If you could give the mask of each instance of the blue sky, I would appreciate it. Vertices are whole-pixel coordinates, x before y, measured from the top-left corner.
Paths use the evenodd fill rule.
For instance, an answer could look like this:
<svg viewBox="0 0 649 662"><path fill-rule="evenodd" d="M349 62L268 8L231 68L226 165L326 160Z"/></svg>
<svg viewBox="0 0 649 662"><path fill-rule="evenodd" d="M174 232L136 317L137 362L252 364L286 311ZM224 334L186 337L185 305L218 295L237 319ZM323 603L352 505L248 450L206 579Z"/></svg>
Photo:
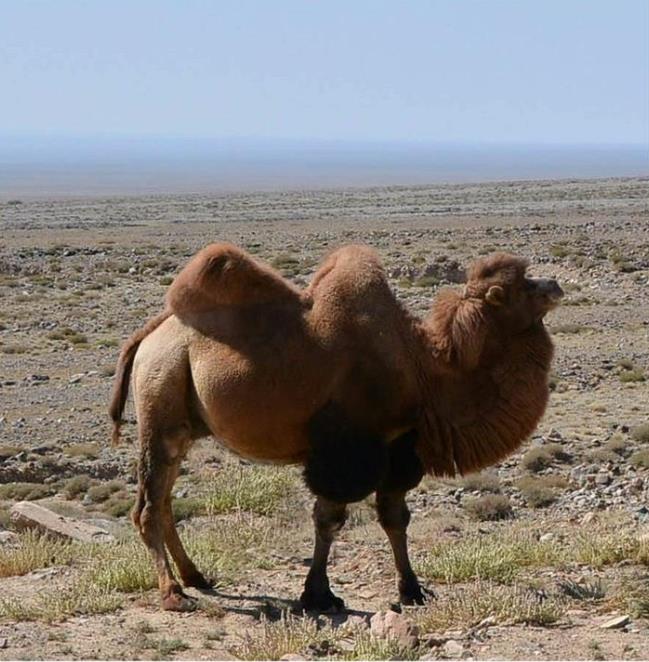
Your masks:
<svg viewBox="0 0 649 662"><path fill-rule="evenodd" d="M649 143L649 3L644 0L262 0L104 0L3 0L0 4L0 134L53 134L340 140L549 143Z"/></svg>

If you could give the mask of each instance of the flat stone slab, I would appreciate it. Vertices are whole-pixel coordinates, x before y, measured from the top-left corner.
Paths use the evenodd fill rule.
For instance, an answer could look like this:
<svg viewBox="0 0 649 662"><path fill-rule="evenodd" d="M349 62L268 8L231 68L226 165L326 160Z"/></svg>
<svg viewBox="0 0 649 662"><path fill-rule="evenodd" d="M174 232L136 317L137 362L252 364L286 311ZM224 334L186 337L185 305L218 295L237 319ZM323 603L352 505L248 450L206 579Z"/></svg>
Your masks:
<svg viewBox="0 0 649 662"><path fill-rule="evenodd" d="M612 619L600 625L600 628L605 629L617 629L621 628L625 626L629 623L630 619L629 615L624 615Z"/></svg>
<svg viewBox="0 0 649 662"><path fill-rule="evenodd" d="M51 535L87 542L111 542L116 539L105 530L81 520L59 515L41 505L26 501L15 503L11 509L10 516L13 527L17 530L36 529Z"/></svg>

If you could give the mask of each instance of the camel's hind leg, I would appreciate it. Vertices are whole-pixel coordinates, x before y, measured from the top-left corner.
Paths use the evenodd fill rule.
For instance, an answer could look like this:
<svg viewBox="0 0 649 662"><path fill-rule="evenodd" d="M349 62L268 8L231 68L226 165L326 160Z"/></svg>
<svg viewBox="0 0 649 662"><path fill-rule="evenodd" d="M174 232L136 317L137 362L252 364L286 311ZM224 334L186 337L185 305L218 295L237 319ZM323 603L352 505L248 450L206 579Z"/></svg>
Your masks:
<svg viewBox="0 0 649 662"><path fill-rule="evenodd" d="M132 514L132 519L153 558L156 567L163 608L167 610L186 611L195 608L195 602L185 595L173 574L165 549L165 538L168 530L166 523L169 494L173 480L174 465L179 462L186 450L185 437L178 434L158 431L155 424L141 418L139 422L139 432L141 448L138 469L139 478L138 495Z"/></svg>
<svg viewBox="0 0 649 662"><path fill-rule="evenodd" d="M314 508L313 516L316 537L313 561L305 582L304 591L300 599L305 610L312 610L325 611L331 609L339 611L344 610L344 602L331 591L327 574L327 565L330 548L336 534L342 527L346 519L346 504L333 502L318 496Z"/></svg>
<svg viewBox="0 0 649 662"><path fill-rule="evenodd" d="M169 471L168 483L164 507L165 543L176 565L184 586L202 589L210 589L212 585L197 568L186 552L177 531L173 514L171 492L179 471L182 457L178 457Z"/></svg>

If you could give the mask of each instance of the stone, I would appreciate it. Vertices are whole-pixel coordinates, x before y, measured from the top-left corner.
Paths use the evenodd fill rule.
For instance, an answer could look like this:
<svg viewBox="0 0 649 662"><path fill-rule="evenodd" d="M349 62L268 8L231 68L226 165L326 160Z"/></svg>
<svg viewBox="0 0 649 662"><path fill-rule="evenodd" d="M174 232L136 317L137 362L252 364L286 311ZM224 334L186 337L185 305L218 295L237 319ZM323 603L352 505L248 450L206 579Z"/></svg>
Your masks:
<svg viewBox="0 0 649 662"><path fill-rule="evenodd" d="M623 615L614 618L600 625L600 629L618 629L622 628L628 624L631 618L627 615Z"/></svg>
<svg viewBox="0 0 649 662"><path fill-rule="evenodd" d="M464 653L464 647L456 640L451 639L446 641L442 649L445 656L451 658L461 658Z"/></svg>
<svg viewBox="0 0 649 662"><path fill-rule="evenodd" d="M7 648L8 644L8 642L7 638L0 638L0 649L4 649Z"/></svg>
<svg viewBox="0 0 649 662"><path fill-rule="evenodd" d="M595 519L597 515L593 512L589 512L584 515L584 516L581 521L582 524L585 525L592 523Z"/></svg>
<svg viewBox="0 0 649 662"><path fill-rule="evenodd" d="M367 629L370 627L369 622L367 617L363 615L349 615L344 624L346 627L354 629Z"/></svg>
<svg viewBox="0 0 649 662"><path fill-rule="evenodd" d="M18 540L18 536L14 533L10 531L6 531L2 530L4 531L0 531L0 546L5 545L10 545L17 544Z"/></svg>
<svg viewBox="0 0 649 662"><path fill-rule="evenodd" d="M12 524L17 530L36 529L57 537L69 538L85 542L111 542L115 540L111 534L100 528L83 521L59 515L41 505L31 502L23 501L15 504L11 509L10 516Z"/></svg>
<svg viewBox="0 0 649 662"><path fill-rule="evenodd" d="M297 654L288 653L290 654L286 654L279 658L279 660L284 661L300 661L305 660L305 657Z"/></svg>
<svg viewBox="0 0 649 662"><path fill-rule="evenodd" d="M73 384L80 382L83 378L84 377L84 373L78 373L73 375L72 375L68 381L68 383Z"/></svg>
<svg viewBox="0 0 649 662"><path fill-rule="evenodd" d="M612 480L611 474L607 473L601 473L596 476L595 481L597 485L600 485L605 486L610 484Z"/></svg>
<svg viewBox="0 0 649 662"><path fill-rule="evenodd" d="M377 612L370 618L370 630L375 636L394 640L404 647L413 648L417 646L419 641L419 632L417 626L403 615L391 610Z"/></svg>

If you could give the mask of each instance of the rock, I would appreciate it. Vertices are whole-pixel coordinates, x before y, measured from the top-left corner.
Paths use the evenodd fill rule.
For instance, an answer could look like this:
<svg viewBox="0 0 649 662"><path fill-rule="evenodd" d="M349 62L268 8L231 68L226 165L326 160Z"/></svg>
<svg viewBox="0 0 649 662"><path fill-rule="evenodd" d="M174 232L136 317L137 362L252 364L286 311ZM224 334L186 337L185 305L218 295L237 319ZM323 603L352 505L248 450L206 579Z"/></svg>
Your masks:
<svg viewBox="0 0 649 662"><path fill-rule="evenodd" d="M18 536L14 532L8 531L0 531L0 545L12 545L18 543Z"/></svg>
<svg viewBox="0 0 649 662"><path fill-rule="evenodd" d="M605 486L611 483L612 479L611 475L607 472L603 472L603 473L598 474L595 479L596 484Z"/></svg>
<svg viewBox="0 0 649 662"><path fill-rule="evenodd" d="M55 536L89 542L109 542L114 541L114 537L104 530L80 520L58 515L50 510L38 504L26 501L15 503L11 510L11 521L15 528L19 530L34 528Z"/></svg>
<svg viewBox="0 0 649 662"><path fill-rule="evenodd" d="M446 657L453 658L461 658L464 653L464 648L458 641L451 639L444 644L443 649L443 653Z"/></svg>
<svg viewBox="0 0 649 662"><path fill-rule="evenodd" d="M370 620L370 630L374 636L392 639L401 645L408 648L415 648L418 644L418 628L402 614L390 610L375 613Z"/></svg>
<svg viewBox="0 0 649 662"><path fill-rule="evenodd" d="M605 629L618 629L622 628L629 623L630 619L629 615L624 615L612 619L600 625L600 628Z"/></svg>
<svg viewBox="0 0 649 662"><path fill-rule="evenodd" d="M586 525L591 523L595 520L596 516L597 515L593 512L589 512L584 515L584 516L581 521L581 524Z"/></svg>
<svg viewBox="0 0 649 662"><path fill-rule="evenodd" d="M344 625L349 628L356 629L367 629L370 627L369 622L367 617L363 615L350 615L345 622Z"/></svg>
<svg viewBox="0 0 649 662"><path fill-rule="evenodd" d="M7 648L8 644L8 642L7 638L0 638L0 649L4 649Z"/></svg>
<svg viewBox="0 0 649 662"><path fill-rule="evenodd" d="M290 653L286 654L279 658L279 660L284 661L300 661L305 660L305 657L298 654L294 654Z"/></svg>
<svg viewBox="0 0 649 662"><path fill-rule="evenodd" d="M80 382L84 376L84 373L79 373L72 375L68 381L68 383L73 384Z"/></svg>

